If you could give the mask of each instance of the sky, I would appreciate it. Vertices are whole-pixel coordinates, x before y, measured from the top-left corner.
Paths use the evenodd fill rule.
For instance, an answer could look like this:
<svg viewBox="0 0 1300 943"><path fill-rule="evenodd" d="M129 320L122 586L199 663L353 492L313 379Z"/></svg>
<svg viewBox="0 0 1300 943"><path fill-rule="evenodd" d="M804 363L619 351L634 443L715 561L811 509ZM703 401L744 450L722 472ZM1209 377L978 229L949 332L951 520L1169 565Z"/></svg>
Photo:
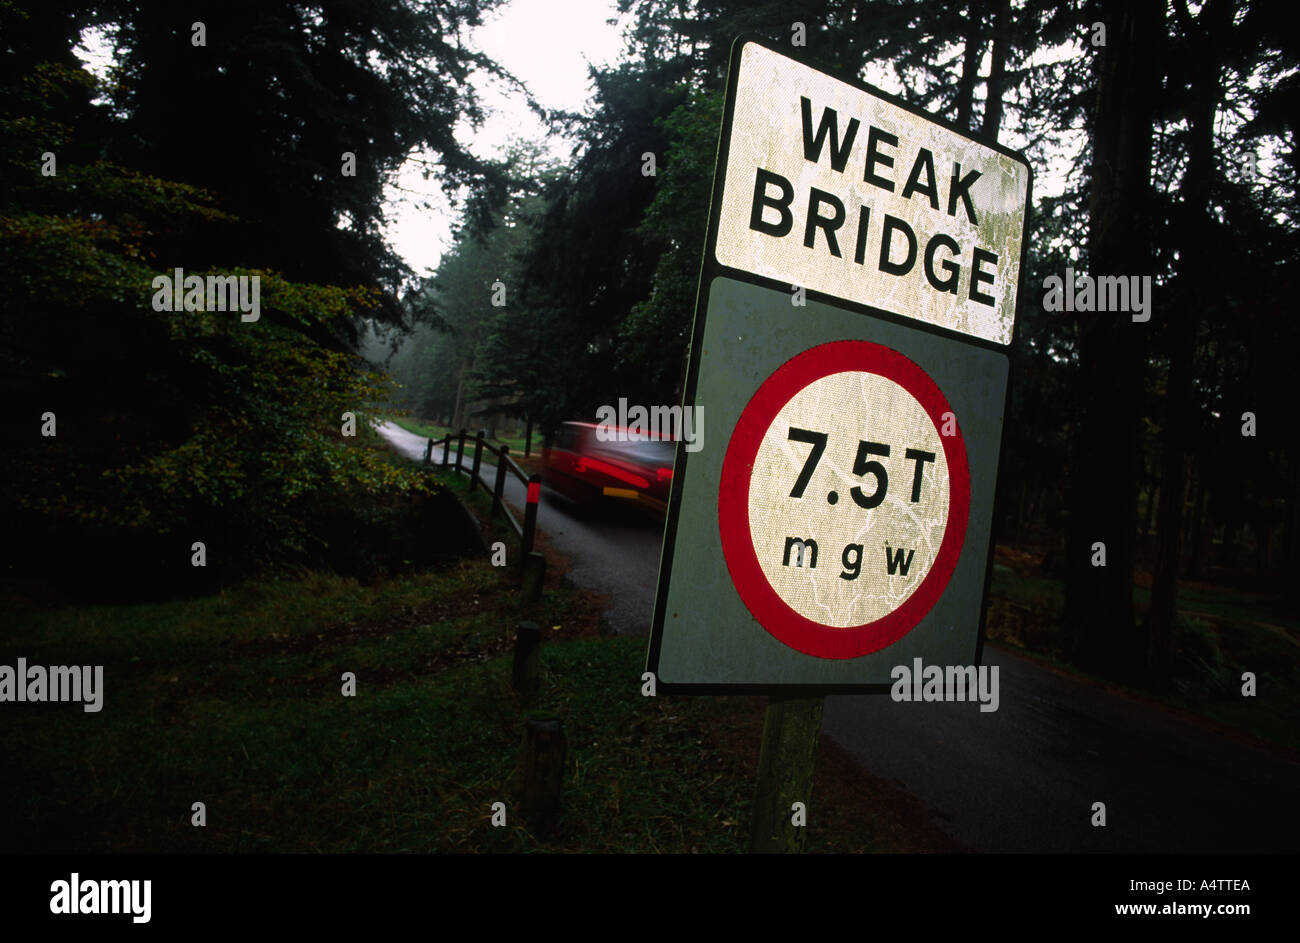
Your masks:
<svg viewBox="0 0 1300 943"><path fill-rule="evenodd" d="M582 111L591 93L587 66L612 63L623 48L620 27L605 22L618 16L612 0L513 0L470 35L470 44L522 81L542 107ZM390 221L385 231L392 247L418 275L436 266L442 252L451 246L451 229L457 217L433 179L423 180L417 163L409 162L389 189L385 211ZM462 122L457 134L479 157L498 158L512 138L544 140L555 157L566 158L575 142L550 135L517 92L508 94L499 82L490 82L481 77L475 83L485 109L493 113L477 132Z"/></svg>
<svg viewBox="0 0 1300 943"><path fill-rule="evenodd" d="M468 33L467 42L521 80L543 107L583 112L592 93L588 68L615 62L624 46L614 0L514 0L485 17L484 25ZM436 155L417 154L401 168L386 191L384 232L392 247L417 275L430 274L450 244L457 214L435 179L422 179L422 160L436 159ZM548 133L518 93L480 73L473 80L488 119L477 130L462 121L456 136L482 158L497 158L513 139L544 141L555 158L567 159L575 142ZM112 48L103 35L87 30L78 53L92 71L102 75L112 61ZM1063 154L1048 167L1036 166L1035 197L1063 190L1072 155ZM867 79L892 92L899 92L886 68L869 69ZM1004 132L1003 141L1016 148L1020 144ZM706 208L700 209L703 227Z"/></svg>
<svg viewBox="0 0 1300 943"><path fill-rule="evenodd" d="M537 100L545 107L582 111L591 93L587 66L611 64L623 49L622 26L607 22L618 17L612 0L513 0L470 35L471 44L524 82ZM433 180L422 180L418 164L409 163L389 191L385 209L390 221L385 231L393 248L419 276L436 267L442 252L449 248L456 215ZM457 137L470 143L477 156L497 158L513 137L546 141L554 157L566 158L575 142L549 135L518 94L506 94L498 83L477 82L483 104L495 113L478 132L462 124ZM1082 143L1077 135L1072 146L1047 167L1035 166L1035 197L1064 191L1073 151ZM896 95L902 91L887 68L868 68L867 80ZM1010 147L1020 147L1023 143L1004 131L1000 138ZM1046 50L1046 57L1075 54L1065 49ZM706 207L701 207L701 227L705 226ZM989 69L987 51L982 73Z"/></svg>
<svg viewBox="0 0 1300 943"><path fill-rule="evenodd" d="M468 33L468 45L484 54L522 81L542 107L582 112L591 95L588 68L612 63L623 49L621 26L608 23L618 17L613 0L515 0L485 17L483 26ZM451 244L451 230L458 217L434 179L423 180L418 160L406 163L385 193L386 236L394 249L419 276L436 267L441 255ZM479 130L462 121L456 134L478 156L495 159L513 139L545 140L554 157L566 158L575 142L551 135L528 108L522 95L481 74L473 80L488 118ZM113 62L111 43L101 30L86 30L77 54L91 71L102 77Z"/></svg>

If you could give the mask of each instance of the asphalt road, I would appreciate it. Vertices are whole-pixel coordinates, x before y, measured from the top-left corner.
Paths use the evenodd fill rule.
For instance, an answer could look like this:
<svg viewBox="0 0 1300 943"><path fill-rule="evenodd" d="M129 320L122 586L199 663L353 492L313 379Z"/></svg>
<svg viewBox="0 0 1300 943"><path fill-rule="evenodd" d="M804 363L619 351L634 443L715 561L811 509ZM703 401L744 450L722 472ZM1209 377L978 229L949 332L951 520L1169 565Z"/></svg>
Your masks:
<svg viewBox="0 0 1300 943"><path fill-rule="evenodd" d="M1056 671L1006 649L987 644L984 663L999 666L1000 709L982 714L976 704L896 703L887 696L831 696L826 701L823 727L877 775L897 781L932 810L949 833L978 851L995 852L1221 853L1300 850L1300 764L1285 751L1263 748L1199 720ZM1105 803L1106 827L1091 826L1093 803Z"/></svg>
<svg viewBox="0 0 1300 943"><path fill-rule="evenodd" d="M589 515L563 497L553 493L543 486L538 513L538 526L551 541L553 547L570 559L569 577L577 585L611 597L605 616L613 630L622 634L649 634L664 524L636 512ZM390 423L378 430L400 454L422 462L427 440ZM526 488L512 475L507 475L505 498L518 509L523 507ZM480 473L491 482L495 466L484 463ZM442 449L434 448L433 461L440 462ZM468 465L472 451L468 441L464 460Z"/></svg>
<svg viewBox="0 0 1300 943"><path fill-rule="evenodd" d="M977 703L895 703L887 695L831 696L826 701L823 729L876 775L893 780L926 804L946 831L975 850L990 852L1049 852L1200 853L1300 851L1300 761L1287 751L1265 747L1196 719L1054 670L1005 649L988 644L984 663L999 666L999 710L981 713ZM612 596L608 618L617 632L648 633L663 527L636 517L588 519L544 489L538 525L574 563L569 576L580 585ZM379 430L402 454L420 460L426 440L393 426ZM1106 827L1091 825L1095 802L1105 803ZM516 484L507 498L522 504L524 488Z"/></svg>

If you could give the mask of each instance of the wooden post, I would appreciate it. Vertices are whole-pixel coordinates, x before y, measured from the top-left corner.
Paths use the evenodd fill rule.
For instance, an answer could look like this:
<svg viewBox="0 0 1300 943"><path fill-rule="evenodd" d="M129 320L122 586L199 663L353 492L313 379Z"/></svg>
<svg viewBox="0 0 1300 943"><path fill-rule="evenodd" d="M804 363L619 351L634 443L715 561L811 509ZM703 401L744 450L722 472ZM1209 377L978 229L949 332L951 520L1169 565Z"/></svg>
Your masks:
<svg viewBox="0 0 1300 943"><path fill-rule="evenodd" d="M765 714L756 791L752 814L749 851L753 853L801 853L804 847L806 827L793 824L795 802L801 803L805 817L810 809L815 759L825 698L774 695L770 699Z"/></svg>
<svg viewBox="0 0 1300 943"><path fill-rule="evenodd" d="M512 688L527 701L535 696L540 685L540 657L541 629L536 623L529 621L519 622L516 630L512 676Z"/></svg>
<svg viewBox="0 0 1300 943"><path fill-rule="evenodd" d="M484 441L483 431L481 430L476 434L475 441L475 449L472 468L470 487L471 492L480 485L479 479Z"/></svg>
<svg viewBox="0 0 1300 943"><path fill-rule="evenodd" d="M540 475L535 473L529 476L526 495L525 514L521 537L521 565L532 551L534 542L538 504L540 496Z"/></svg>
<svg viewBox="0 0 1300 943"><path fill-rule="evenodd" d="M505 481L506 463L509 450L508 446L504 445L499 448L493 492L493 500L490 513L490 520L495 520L500 516L503 506L503 494Z"/></svg>
<svg viewBox="0 0 1300 943"><path fill-rule="evenodd" d="M560 798L567 748L562 722L557 716L540 714L526 716L524 738L518 767L516 771L515 792L520 801L521 814L535 835L546 838L553 830L560 810Z"/></svg>
<svg viewBox="0 0 1300 943"><path fill-rule="evenodd" d="M459 432L458 441L458 447L456 461L456 471L463 471L462 460L465 442L466 431L463 427Z"/></svg>
<svg viewBox="0 0 1300 943"><path fill-rule="evenodd" d="M449 468L450 456L451 434L448 432L440 443L442 449L441 464L441 468Z"/></svg>
<svg viewBox="0 0 1300 943"><path fill-rule="evenodd" d="M430 437L427 441L423 463L428 466L431 462L431 455L433 447L433 441Z"/></svg>
<svg viewBox="0 0 1300 943"><path fill-rule="evenodd" d="M533 603L541 599L546 566L545 558L541 552L532 551L526 554L523 561L523 568L521 584L521 598L526 603Z"/></svg>

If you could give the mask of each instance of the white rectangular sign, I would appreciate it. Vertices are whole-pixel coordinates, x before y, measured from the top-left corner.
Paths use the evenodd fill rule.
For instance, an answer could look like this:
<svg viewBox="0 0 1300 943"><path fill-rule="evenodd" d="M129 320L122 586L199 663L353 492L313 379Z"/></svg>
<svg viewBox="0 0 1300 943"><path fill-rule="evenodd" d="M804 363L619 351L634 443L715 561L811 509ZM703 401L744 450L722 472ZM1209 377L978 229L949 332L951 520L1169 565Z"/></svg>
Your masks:
<svg viewBox="0 0 1300 943"><path fill-rule="evenodd" d="M753 42L742 48L715 250L719 264L879 309L1001 345L1011 343L1030 171L1021 161Z"/></svg>

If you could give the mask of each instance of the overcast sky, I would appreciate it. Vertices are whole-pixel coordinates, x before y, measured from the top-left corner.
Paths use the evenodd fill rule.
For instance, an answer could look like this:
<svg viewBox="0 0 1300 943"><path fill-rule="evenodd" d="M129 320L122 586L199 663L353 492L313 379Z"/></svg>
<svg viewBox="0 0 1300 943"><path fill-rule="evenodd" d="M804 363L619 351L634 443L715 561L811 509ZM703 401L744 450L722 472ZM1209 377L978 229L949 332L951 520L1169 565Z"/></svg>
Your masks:
<svg viewBox="0 0 1300 943"><path fill-rule="evenodd" d="M608 23L618 15L611 0L513 0L471 35L472 44L521 80L543 106L582 112L591 92L587 66L612 63L623 49L622 26ZM436 267L440 254L451 245L451 228L457 218L433 180L422 180L418 165L409 164L389 193L387 234L394 249L418 275ZM567 158L574 142L549 135L518 94L506 94L498 83L478 82L483 104L494 113L477 133L464 124L458 134L480 157L499 157L512 138L546 141L555 157ZM1063 191L1073 154L1081 142L1081 135L1073 135L1073 146L1047 166L1035 166L1035 197ZM902 91L891 71L878 63L867 71L867 80L896 95ZM1042 52L1046 59L1078 53L1063 47ZM1000 140L1012 147L1022 147L1024 142L1004 130ZM704 227L707 207L700 208L700 226ZM981 72L988 73L987 50Z"/></svg>
<svg viewBox="0 0 1300 943"><path fill-rule="evenodd" d="M581 112L591 94L587 65L604 65L614 61L623 47L620 28L606 23L617 16L613 0L513 0L471 35L471 44L522 81L542 106ZM436 180L423 181L417 164L409 163L389 192L387 234L394 249L418 275L436 266L441 253L448 247L455 215L439 192ZM574 142L549 135L518 94L506 94L500 83L480 79L476 84L490 117L477 132L462 124L457 134L481 157L498 158L512 138L546 141L554 156L567 158Z"/></svg>
<svg viewBox="0 0 1300 943"><path fill-rule="evenodd" d="M469 43L521 80L543 107L583 111L591 95L588 67L611 64L623 49L622 26L609 23L618 16L612 0L511 0L469 35ZM429 273L449 246L456 213L439 190L437 179L422 180L420 163L408 162L388 189L385 210L388 222L385 232L393 248L419 276ZM479 157L498 158L513 138L545 142L555 157L567 159L574 142L550 134L527 107L522 96L481 75L474 80L488 118L477 131L462 122L457 134ZM1062 191L1072 155L1064 153L1048 167L1036 166L1035 196ZM102 75L111 60L111 49L102 36L89 30L78 53L93 71ZM889 91L900 91L886 68L869 69L867 78ZM1003 134L1003 141L1013 147L1021 146L1014 135ZM700 221L704 225L706 208L701 208Z"/></svg>

